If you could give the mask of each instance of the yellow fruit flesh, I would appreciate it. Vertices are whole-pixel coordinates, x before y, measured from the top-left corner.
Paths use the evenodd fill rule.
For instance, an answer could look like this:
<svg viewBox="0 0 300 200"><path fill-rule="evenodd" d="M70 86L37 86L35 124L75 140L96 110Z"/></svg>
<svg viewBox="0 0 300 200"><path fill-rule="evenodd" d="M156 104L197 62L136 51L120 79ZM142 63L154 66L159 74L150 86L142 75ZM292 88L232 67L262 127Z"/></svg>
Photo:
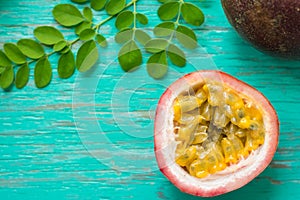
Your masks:
<svg viewBox="0 0 300 200"><path fill-rule="evenodd" d="M196 88L190 88L194 91L191 95L190 91L179 95L173 103L174 117L174 132L176 140L178 144L176 150L176 163L185 169L191 175L199 178L203 178L223 170L230 165L237 164L241 159L245 159L251 152L255 150L264 143L265 132L263 122L262 111L248 98L239 94L229 87L215 83L208 83Z"/></svg>

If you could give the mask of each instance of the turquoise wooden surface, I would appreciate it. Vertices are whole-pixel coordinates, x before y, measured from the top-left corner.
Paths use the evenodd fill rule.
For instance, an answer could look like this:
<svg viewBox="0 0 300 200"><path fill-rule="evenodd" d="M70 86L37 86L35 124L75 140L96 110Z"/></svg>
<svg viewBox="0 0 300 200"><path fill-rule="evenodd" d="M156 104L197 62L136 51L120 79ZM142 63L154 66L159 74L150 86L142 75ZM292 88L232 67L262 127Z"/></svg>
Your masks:
<svg viewBox="0 0 300 200"><path fill-rule="evenodd" d="M153 118L158 99L167 86L181 75L200 69L217 69L227 72L252 85L265 94L277 110L280 122L280 138L278 150L272 163L260 176L241 189L213 199L300 199L300 107L299 103L300 77L300 62L281 59L262 54L241 39L230 26L225 18L219 0L209 0L201 1L191 0L201 6L206 16L206 23L199 28L195 28L201 47L194 52L189 53L190 64L182 70L171 66L168 76L163 80L155 81L148 77L144 65L134 73L124 74L115 60L119 45L113 43L113 35L116 31L112 21L102 27L102 31L112 43L108 49L100 49L101 58L93 70L84 74L76 73L71 79L63 80L58 78L55 67L52 83L46 88L41 90L35 88L32 75L28 86L22 90L14 88L9 92L0 91L0 199L172 199L202 199L179 192L157 169L153 149ZM45 25L57 26L51 15L52 8L59 3L69 3L69 0L14 0L6 1L0 0L0 48L6 42L14 42L22 38L32 37L32 32L35 27ZM160 21L154 12L160 4L155 0L140 0L137 8L148 16L151 28ZM72 39L72 31L64 29L65 34ZM100 20L106 17L98 13L96 19ZM58 58L52 55L51 61L56 62Z"/></svg>

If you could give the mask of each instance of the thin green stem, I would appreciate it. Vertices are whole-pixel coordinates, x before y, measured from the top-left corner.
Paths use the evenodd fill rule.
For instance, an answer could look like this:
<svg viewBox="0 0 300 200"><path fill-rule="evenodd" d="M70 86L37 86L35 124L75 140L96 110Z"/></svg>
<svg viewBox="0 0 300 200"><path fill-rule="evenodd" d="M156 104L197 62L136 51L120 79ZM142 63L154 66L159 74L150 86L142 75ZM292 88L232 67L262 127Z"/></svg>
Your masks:
<svg viewBox="0 0 300 200"><path fill-rule="evenodd" d="M183 0L180 0L180 6L179 4L178 14L175 22L177 26L178 24L179 26L180 15L181 17L181 12L182 4L184 3Z"/></svg>
<svg viewBox="0 0 300 200"><path fill-rule="evenodd" d="M40 58L45 57L49 57L54 54L58 52L55 51L53 51L49 53L44 55L45 56L43 56ZM28 64L28 65L33 63L37 61L38 60L31 60L27 62ZM17 65L13 67L21 66L23 65Z"/></svg>
<svg viewBox="0 0 300 200"><path fill-rule="evenodd" d="M137 15L136 9L137 11L136 6L136 0L133 0L133 17L134 15L133 24L133 29L132 40L134 40L135 36L136 26L137 28L136 23L136 13Z"/></svg>
<svg viewBox="0 0 300 200"><path fill-rule="evenodd" d="M118 13L114 15L112 15L110 16L105 19L97 24L93 27L92 28L92 29L97 30L104 24L112 19L118 15ZM132 0L132 1L125 5L124 9L123 10L133 5L135 6L135 3L139 0Z"/></svg>
<svg viewBox="0 0 300 200"><path fill-rule="evenodd" d="M179 0L180 4L178 9L178 13L175 23L175 27L176 25L175 29L181 24L179 22L181 14L181 9L182 5L184 2L184 0ZM169 39L168 40L168 41L170 44L173 39L176 31L177 30L174 30L171 35Z"/></svg>
<svg viewBox="0 0 300 200"><path fill-rule="evenodd" d="M116 15L111 15L113 16L110 16L103 20L99 23L93 27L92 28L92 29L97 30L104 24L114 18Z"/></svg>
<svg viewBox="0 0 300 200"><path fill-rule="evenodd" d="M134 22L133 27L135 30L136 26L136 13L137 15L136 8L136 3L135 1L133 5L134 9L133 13L134 15L134 21L133 24Z"/></svg>

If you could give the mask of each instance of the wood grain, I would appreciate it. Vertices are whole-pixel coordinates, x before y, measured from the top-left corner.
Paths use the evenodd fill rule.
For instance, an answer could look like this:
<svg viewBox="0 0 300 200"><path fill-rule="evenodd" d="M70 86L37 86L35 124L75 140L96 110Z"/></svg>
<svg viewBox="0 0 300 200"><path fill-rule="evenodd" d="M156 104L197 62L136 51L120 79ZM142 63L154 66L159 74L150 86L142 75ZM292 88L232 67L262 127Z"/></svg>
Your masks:
<svg viewBox="0 0 300 200"><path fill-rule="evenodd" d="M113 20L100 29L110 42L110 48L100 49L100 60L92 71L84 74L77 73L67 81L58 78L55 64L53 64L53 78L51 84L45 89L35 89L32 69L29 85L21 91L13 87L10 92L0 91L0 193L1 199L163 199L200 199L180 192L158 171L153 152L153 117L158 99L169 84L179 76L200 69L217 69L227 72L252 85L265 94L276 109L280 122L280 138L278 150L272 163L261 175L243 188L215 199L300 199L300 126L299 122L300 98L300 62L285 60L264 55L253 48L236 34L227 21L218 0L190 1L202 7L206 16L205 24L199 28L193 27L197 34L201 47L195 52L189 52L188 56L191 63L182 69L171 66L167 78L156 82L148 77L144 65L134 73L124 74L116 61L118 45L113 42L113 36L116 31ZM37 0L12 0L0 2L0 49L5 42L16 42L19 38L33 38L32 32L35 27L43 25L52 25L62 30L69 39L74 38L72 30L59 27L51 16L51 10L57 3L69 3L69 0L47 0L42 2ZM147 32L160 21L156 14L159 3L155 0L139 0L138 9L149 17L150 25L146 28ZM106 17L100 13L95 13L97 22ZM50 56L51 63L57 63L58 56Z"/></svg>

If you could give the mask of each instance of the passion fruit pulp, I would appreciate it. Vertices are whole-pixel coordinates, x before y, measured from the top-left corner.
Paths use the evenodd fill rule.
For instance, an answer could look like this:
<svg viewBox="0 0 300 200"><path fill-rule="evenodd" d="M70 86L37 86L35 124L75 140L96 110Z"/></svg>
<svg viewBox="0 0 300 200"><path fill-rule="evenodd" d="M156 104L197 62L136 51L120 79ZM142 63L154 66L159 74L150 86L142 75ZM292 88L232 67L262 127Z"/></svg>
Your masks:
<svg viewBox="0 0 300 200"><path fill-rule="evenodd" d="M272 159L277 147L279 130L278 118L274 109L267 99L259 91L229 75L219 71L198 71L185 76L172 84L161 97L157 109L155 121L155 152L159 168L168 179L183 192L199 196L216 196L239 188L251 181L266 168Z"/></svg>

